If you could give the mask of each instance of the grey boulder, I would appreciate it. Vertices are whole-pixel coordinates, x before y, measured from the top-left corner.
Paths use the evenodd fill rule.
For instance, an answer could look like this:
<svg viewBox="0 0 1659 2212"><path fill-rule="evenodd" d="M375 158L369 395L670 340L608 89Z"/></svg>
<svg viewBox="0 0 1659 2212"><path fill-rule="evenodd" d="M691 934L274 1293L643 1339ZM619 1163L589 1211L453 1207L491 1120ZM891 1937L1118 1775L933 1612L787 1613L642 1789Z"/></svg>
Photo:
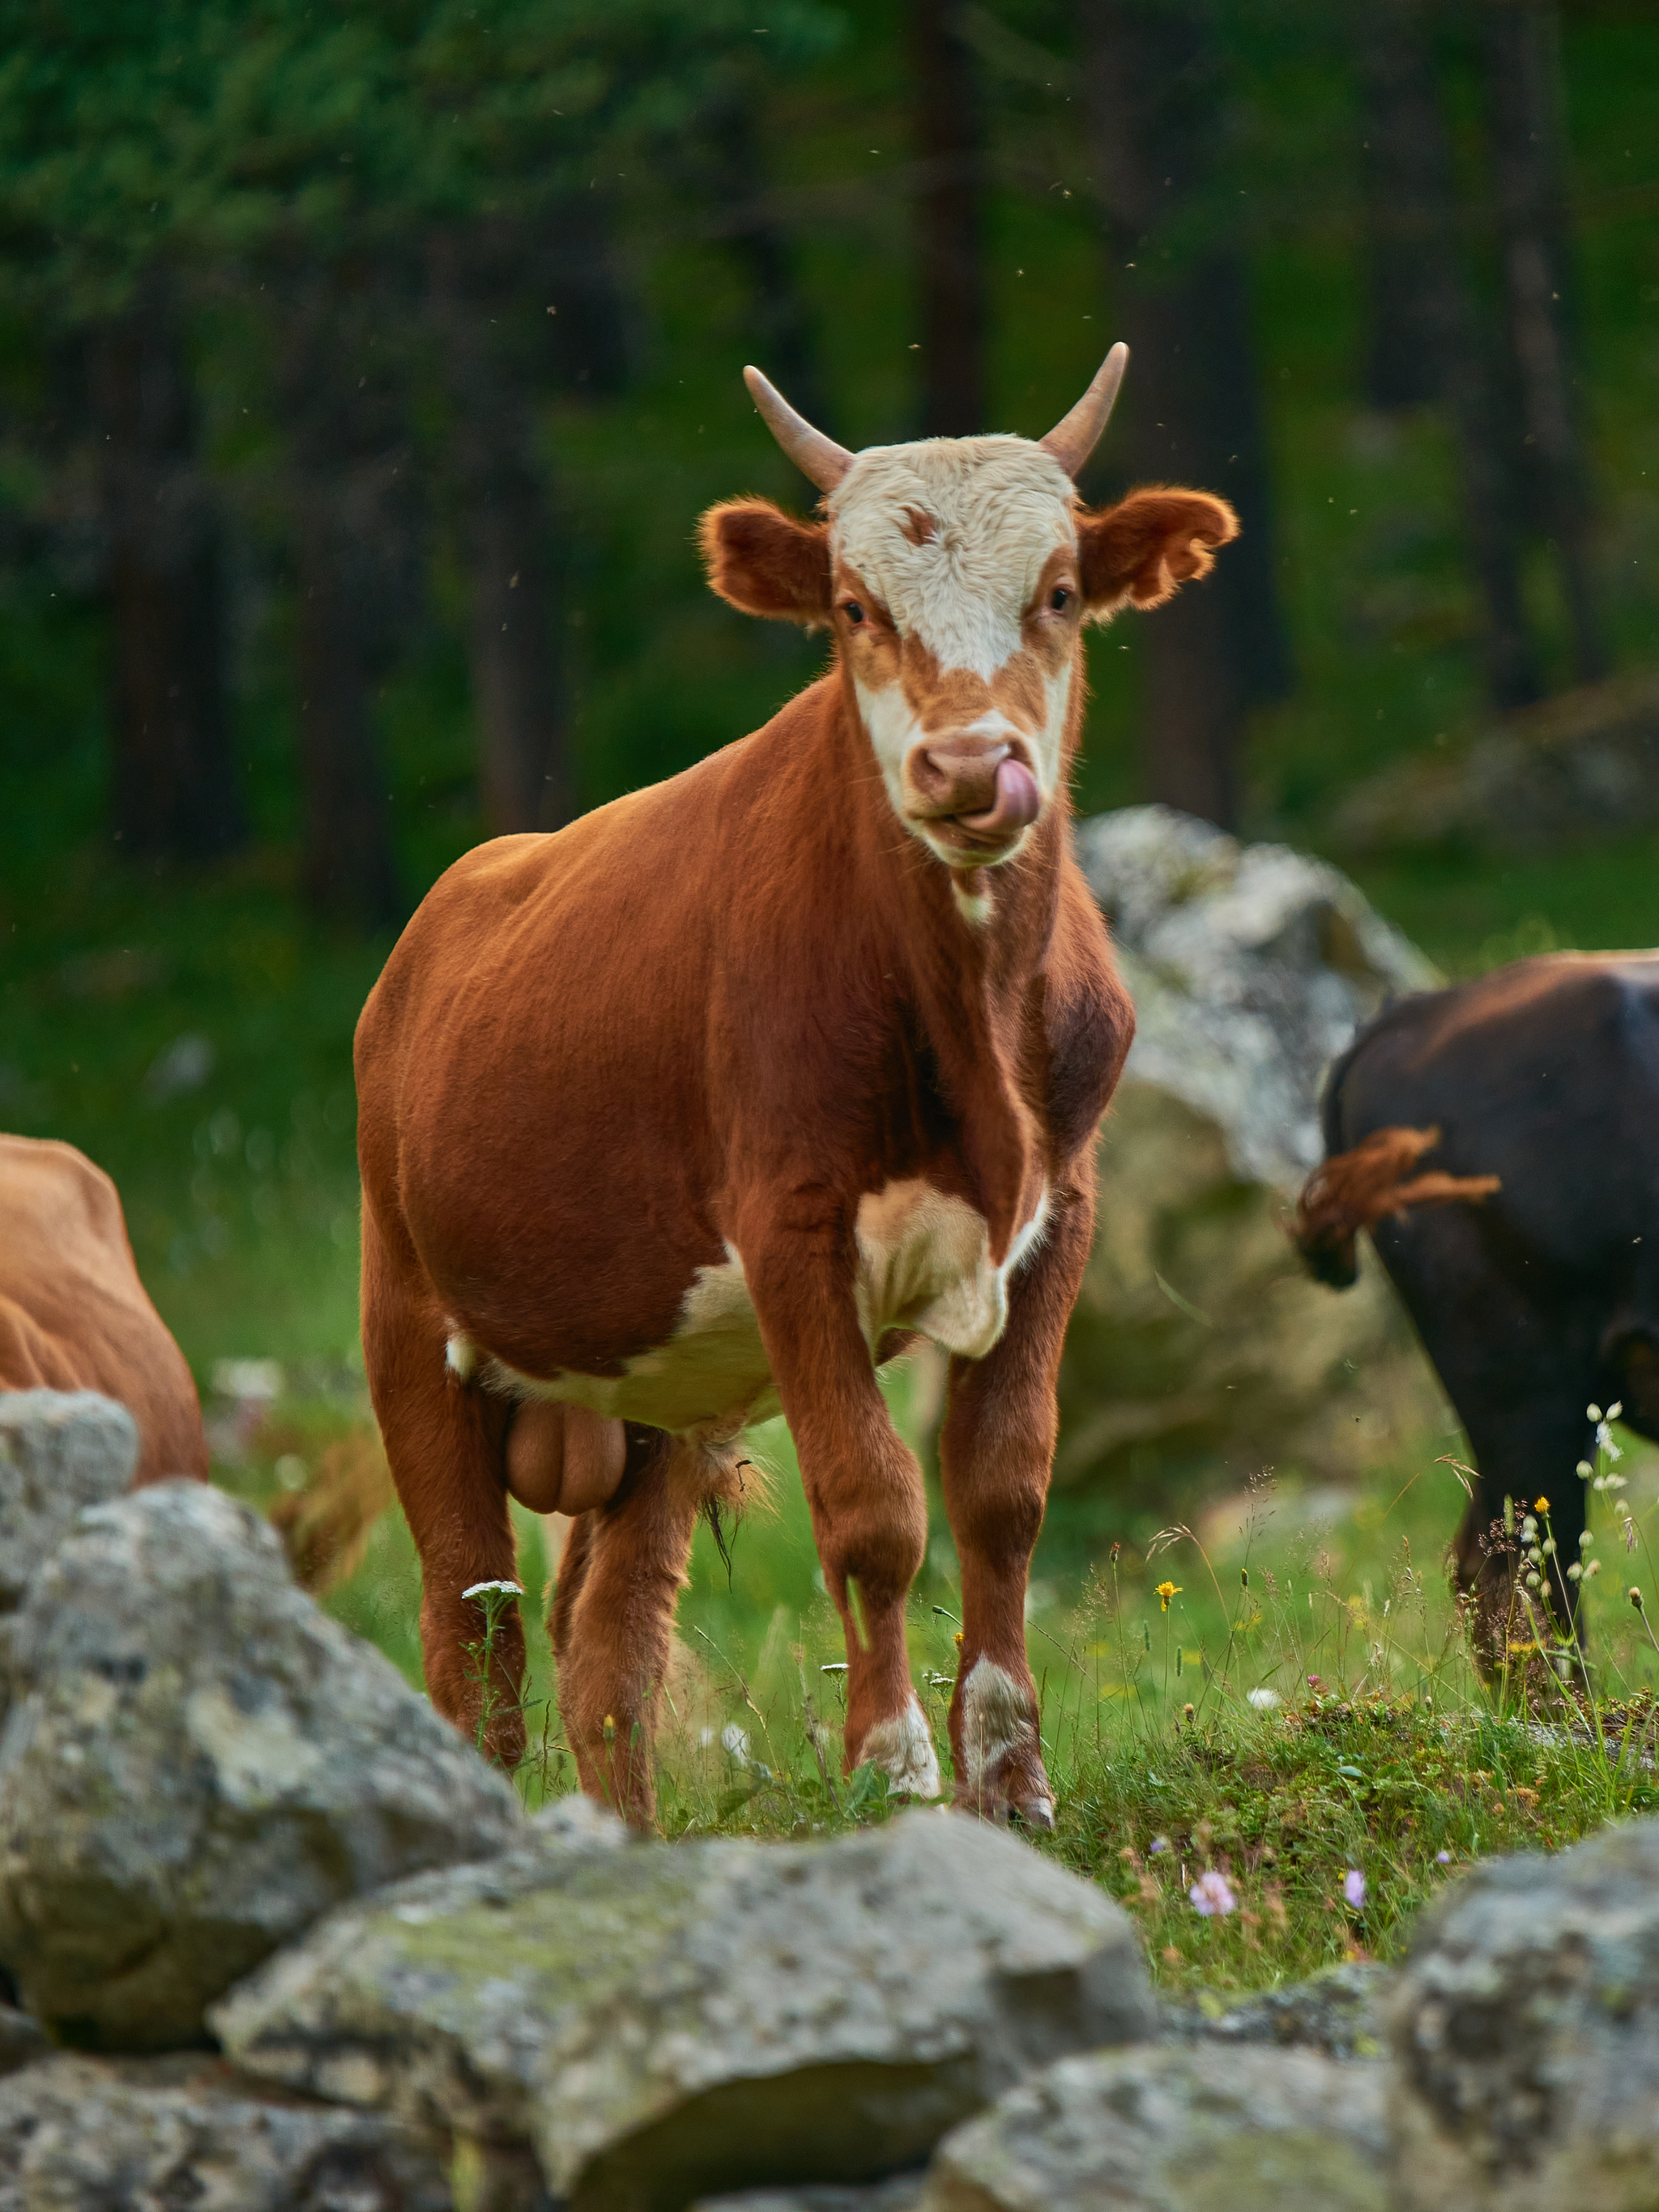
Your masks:
<svg viewBox="0 0 1659 2212"><path fill-rule="evenodd" d="M551 1832L488 1864L424 1877L335 1915L216 2007L212 2025L238 2064L300 2091L384 2106L416 2125L495 2142L533 2142L552 2197L581 2212L674 2212L700 2194L781 2183L868 2181L917 2163L942 2134L1034 2066L1062 2051L1134 2039L1153 2031L1155 2013L1134 1929L1114 1902L1006 1832L938 1810L909 1812L884 1826L814 1846L708 1838L663 1845Z"/></svg>
<svg viewBox="0 0 1659 2212"><path fill-rule="evenodd" d="M1318 2212L1389 2212L1383 2066L1344 2063L1308 2051L1168 2045L1064 2058L1013 2090L939 2146L920 2199L920 2212L1290 2212L1290 2208L1318 2208Z"/></svg>
<svg viewBox="0 0 1659 2212"><path fill-rule="evenodd" d="M378 1654L330 1620L292 1583L278 1539L257 1514L206 1485L179 1480L91 1509L37 1575L14 1632L14 1702L0 1740L0 1955L30 2010L63 2039L85 2048L161 2050L201 2040L205 2005L334 1905L418 1869L485 1856L524 1832L516 1796Z"/></svg>
<svg viewBox="0 0 1659 2212"><path fill-rule="evenodd" d="M0 2081L0 2212L159 2212L192 2206L201 2212L450 2212L452 2196L434 2148L381 2115L306 2104L241 2079L211 2057L107 2060L61 2055Z"/></svg>
<svg viewBox="0 0 1659 2212"><path fill-rule="evenodd" d="M0 1393L0 1717L9 1698L11 1652L16 1615L27 1599L40 1566L67 1535L83 1508L117 1498L127 1491L138 1458L141 1440L136 1422L127 1408L98 1394L34 1390Z"/></svg>
<svg viewBox="0 0 1659 2212"><path fill-rule="evenodd" d="M1525 1854L1478 1865L1423 1914L1389 2013L1398 2083L1394 2106L1400 2201L1407 2212L1480 2212L1501 2205L1508 2212L1652 2212L1659 2204L1659 1820L1619 1825L1551 1859Z"/></svg>
<svg viewBox="0 0 1659 2212"><path fill-rule="evenodd" d="M1388 2047L1383 2008L1394 1979L1389 1969L1370 1963L1349 1963L1327 1968L1302 1982L1240 1997L1206 1991L1200 1997L1165 2000L1161 2007L1160 2032L1166 2039L1309 2048L1336 2058L1378 2058Z"/></svg>

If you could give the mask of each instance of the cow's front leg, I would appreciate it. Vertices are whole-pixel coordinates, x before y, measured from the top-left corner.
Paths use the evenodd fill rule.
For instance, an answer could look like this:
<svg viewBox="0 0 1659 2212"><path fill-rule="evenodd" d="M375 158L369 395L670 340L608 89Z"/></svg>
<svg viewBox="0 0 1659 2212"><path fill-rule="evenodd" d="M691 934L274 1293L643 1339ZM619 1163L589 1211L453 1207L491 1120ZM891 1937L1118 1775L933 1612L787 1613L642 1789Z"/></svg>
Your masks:
<svg viewBox="0 0 1659 2212"><path fill-rule="evenodd" d="M832 1228L769 1238L744 1249L745 1268L774 1378L795 1444L826 1586L843 1623L848 1662L845 1769L871 1762L885 1771L896 1788L921 1798L939 1795L939 1774L932 1733L912 1684L906 1638L906 1601L927 1544L927 1510L921 1468L892 1427L857 1316L851 1235Z"/></svg>
<svg viewBox="0 0 1659 2212"><path fill-rule="evenodd" d="M1053 1826L1053 1795L1041 1753L1037 1699L1025 1649L1024 1603L1029 1564L1042 1518L1058 1425L1056 1389L1061 1348L1090 1248L1094 1217L1092 1178L1053 1198L1046 1239L1012 1280L1006 1332L984 1359L952 1359L940 1450L942 1488L962 1570L963 1622L960 1659L949 1719L958 1802L990 1818L1019 1817L1033 1828Z"/></svg>

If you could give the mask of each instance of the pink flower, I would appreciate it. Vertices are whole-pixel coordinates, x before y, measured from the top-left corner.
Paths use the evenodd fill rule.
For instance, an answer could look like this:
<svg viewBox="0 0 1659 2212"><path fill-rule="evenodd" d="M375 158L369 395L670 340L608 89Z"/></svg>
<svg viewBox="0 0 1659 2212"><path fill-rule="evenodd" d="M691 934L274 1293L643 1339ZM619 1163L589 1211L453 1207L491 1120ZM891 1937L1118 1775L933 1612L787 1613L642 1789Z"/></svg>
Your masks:
<svg viewBox="0 0 1659 2212"><path fill-rule="evenodd" d="M1237 1908L1237 1899L1225 1876L1219 1871L1212 1869L1203 1873L1189 1890L1190 1901L1201 1917L1226 1915Z"/></svg>
<svg viewBox="0 0 1659 2212"><path fill-rule="evenodd" d="M1363 1873L1351 1868L1346 1872L1343 1881L1343 1894L1349 1906L1357 1911L1364 1907L1366 1895L1366 1882Z"/></svg>

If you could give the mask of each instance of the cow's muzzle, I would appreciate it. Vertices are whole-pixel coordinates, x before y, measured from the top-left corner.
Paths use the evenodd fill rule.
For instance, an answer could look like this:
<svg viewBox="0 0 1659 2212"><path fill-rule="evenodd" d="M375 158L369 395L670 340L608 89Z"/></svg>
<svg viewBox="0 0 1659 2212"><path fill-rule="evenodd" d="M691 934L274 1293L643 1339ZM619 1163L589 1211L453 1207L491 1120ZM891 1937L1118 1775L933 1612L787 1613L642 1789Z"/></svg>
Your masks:
<svg viewBox="0 0 1659 2212"><path fill-rule="evenodd" d="M912 818L965 867L1007 854L1041 812L1042 795L1033 769L1015 740L971 736L927 738L913 748L905 763Z"/></svg>

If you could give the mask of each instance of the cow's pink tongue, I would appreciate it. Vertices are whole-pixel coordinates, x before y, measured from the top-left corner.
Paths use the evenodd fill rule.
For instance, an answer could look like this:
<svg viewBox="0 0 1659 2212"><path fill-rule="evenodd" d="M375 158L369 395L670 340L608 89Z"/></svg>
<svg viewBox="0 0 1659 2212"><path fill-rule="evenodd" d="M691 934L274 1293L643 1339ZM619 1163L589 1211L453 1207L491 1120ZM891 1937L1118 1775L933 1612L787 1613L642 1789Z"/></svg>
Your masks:
<svg viewBox="0 0 1659 2212"><path fill-rule="evenodd" d="M1012 757L1004 759L997 768L994 803L986 812L962 815L958 818L963 826L977 836L1013 835L1037 819L1042 800L1035 778L1024 763Z"/></svg>

